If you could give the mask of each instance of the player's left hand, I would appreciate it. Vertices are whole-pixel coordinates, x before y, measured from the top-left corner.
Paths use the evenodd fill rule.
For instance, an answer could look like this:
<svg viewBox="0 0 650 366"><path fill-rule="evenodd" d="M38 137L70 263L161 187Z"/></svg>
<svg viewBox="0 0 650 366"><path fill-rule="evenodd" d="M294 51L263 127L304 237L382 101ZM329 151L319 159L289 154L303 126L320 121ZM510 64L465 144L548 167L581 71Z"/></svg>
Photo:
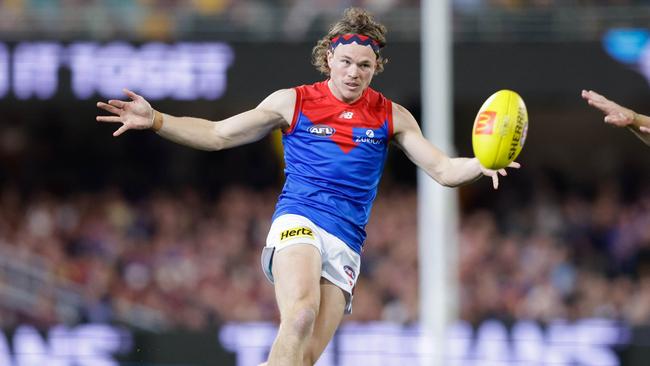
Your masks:
<svg viewBox="0 0 650 366"><path fill-rule="evenodd" d="M499 183L499 175L507 176L506 168L495 170L488 169L480 165L480 168L483 175L488 176L492 178L493 186L494 190L498 189ZM509 168L519 169L522 166L517 162L512 162L506 167Z"/></svg>

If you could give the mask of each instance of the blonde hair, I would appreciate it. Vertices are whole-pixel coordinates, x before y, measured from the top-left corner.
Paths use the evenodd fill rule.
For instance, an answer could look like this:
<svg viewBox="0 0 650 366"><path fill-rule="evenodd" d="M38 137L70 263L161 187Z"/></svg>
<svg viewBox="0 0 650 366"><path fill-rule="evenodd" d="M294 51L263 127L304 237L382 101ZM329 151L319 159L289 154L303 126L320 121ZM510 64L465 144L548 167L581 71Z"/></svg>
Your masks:
<svg viewBox="0 0 650 366"><path fill-rule="evenodd" d="M386 45L386 39L385 35L387 31L385 26L375 21L368 11L360 8L349 8L344 11L343 18L331 26L327 35L320 39L312 51L312 64L322 73L326 75L330 75L330 70L327 61L327 51L331 49L332 42L330 41L335 37L341 35L354 33L367 36L377 41L380 50ZM381 73L388 60L381 55L380 51L375 51L377 58L377 64L375 74Z"/></svg>

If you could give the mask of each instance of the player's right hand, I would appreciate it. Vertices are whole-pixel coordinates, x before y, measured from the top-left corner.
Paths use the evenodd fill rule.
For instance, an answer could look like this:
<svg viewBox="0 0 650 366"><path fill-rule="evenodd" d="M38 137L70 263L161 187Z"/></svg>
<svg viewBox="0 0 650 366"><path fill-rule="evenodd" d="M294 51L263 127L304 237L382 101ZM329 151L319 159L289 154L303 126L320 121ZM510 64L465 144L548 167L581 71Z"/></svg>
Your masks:
<svg viewBox="0 0 650 366"><path fill-rule="evenodd" d="M491 177L493 183L493 187L495 190L498 189L499 183L499 175L504 176L508 176L506 169L504 168L496 170L488 169L479 164L482 175ZM512 162L506 167L508 168L518 169L522 166L517 162Z"/></svg>
<svg viewBox="0 0 650 366"><path fill-rule="evenodd" d="M124 132L131 129L149 129L153 126L154 111L150 104L141 96L128 89L123 89L124 92L132 101L109 100L108 103L98 102L97 107L113 114L106 116L97 116L96 119L99 122L122 123L122 126L117 129L112 136L119 136Z"/></svg>

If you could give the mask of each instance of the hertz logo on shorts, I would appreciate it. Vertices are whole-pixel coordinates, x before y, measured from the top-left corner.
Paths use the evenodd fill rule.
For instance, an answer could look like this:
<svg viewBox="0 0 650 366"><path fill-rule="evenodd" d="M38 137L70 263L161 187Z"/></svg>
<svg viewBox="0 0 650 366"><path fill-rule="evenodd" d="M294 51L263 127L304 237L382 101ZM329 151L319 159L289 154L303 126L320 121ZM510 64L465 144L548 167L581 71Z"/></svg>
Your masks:
<svg viewBox="0 0 650 366"><path fill-rule="evenodd" d="M283 231L280 235L280 240L283 241L290 239L298 238L301 237L313 239L314 238L312 230L308 228L304 227L297 227L299 228L294 228Z"/></svg>

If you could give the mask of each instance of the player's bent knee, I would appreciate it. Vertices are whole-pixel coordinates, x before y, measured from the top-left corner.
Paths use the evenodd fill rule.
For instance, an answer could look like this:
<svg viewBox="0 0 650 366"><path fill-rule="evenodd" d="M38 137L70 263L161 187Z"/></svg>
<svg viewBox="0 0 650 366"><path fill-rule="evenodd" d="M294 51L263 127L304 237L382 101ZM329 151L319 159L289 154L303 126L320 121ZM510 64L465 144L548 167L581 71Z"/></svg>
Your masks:
<svg viewBox="0 0 650 366"><path fill-rule="evenodd" d="M302 337L306 337L310 335L313 329L317 314L315 309L308 307L300 307L286 320L290 323L287 324L296 336Z"/></svg>

